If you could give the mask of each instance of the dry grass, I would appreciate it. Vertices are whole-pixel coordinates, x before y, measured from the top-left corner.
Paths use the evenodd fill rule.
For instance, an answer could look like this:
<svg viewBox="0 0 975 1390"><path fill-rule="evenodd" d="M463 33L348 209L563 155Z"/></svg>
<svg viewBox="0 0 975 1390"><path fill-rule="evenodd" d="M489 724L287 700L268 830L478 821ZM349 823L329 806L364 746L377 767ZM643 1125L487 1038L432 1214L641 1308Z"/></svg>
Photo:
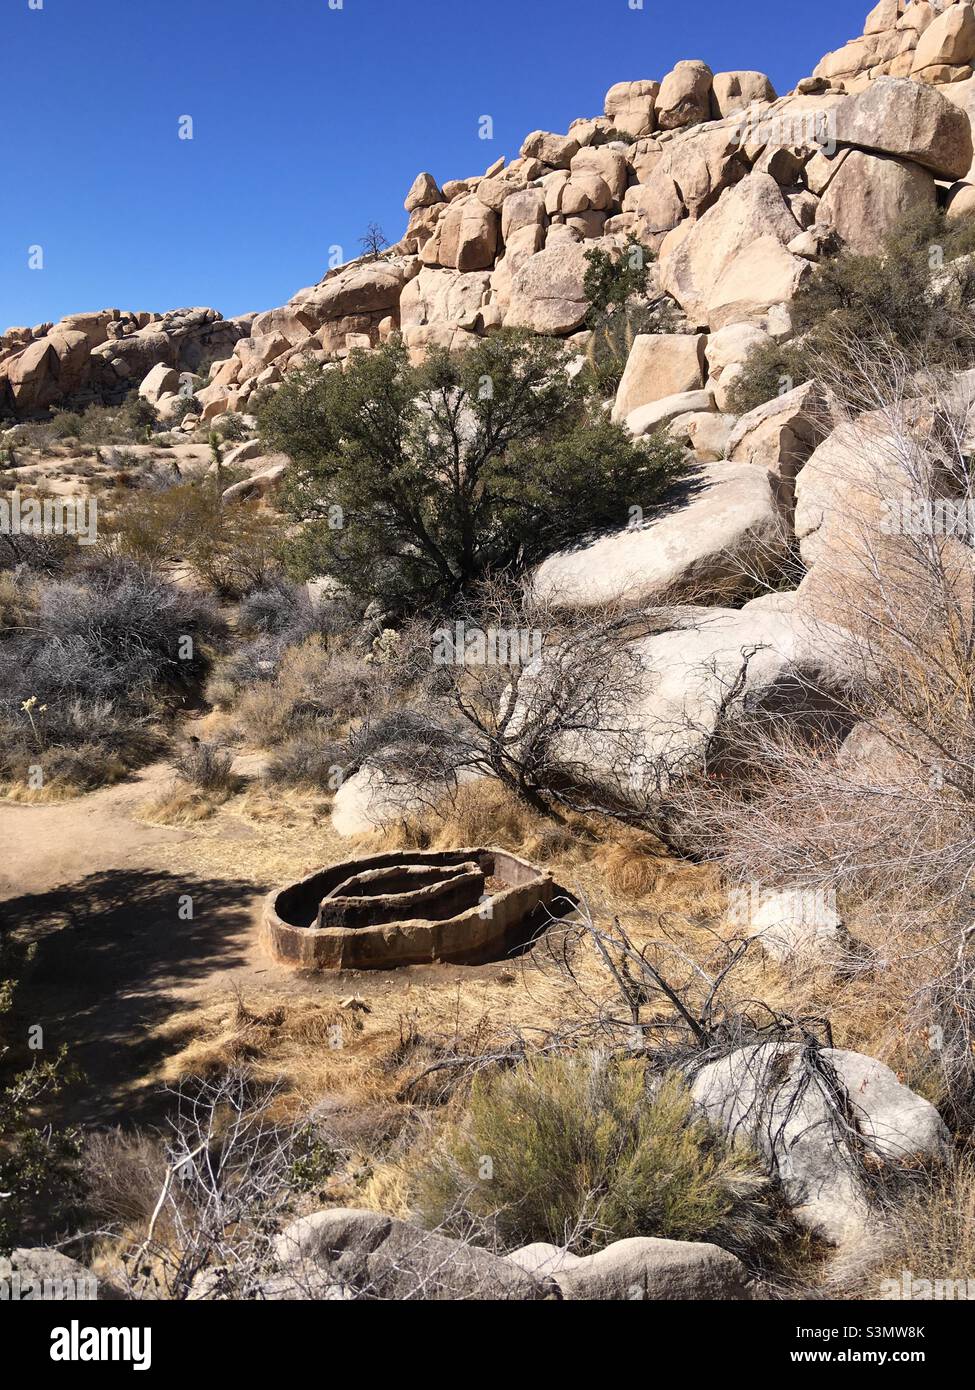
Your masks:
<svg viewBox="0 0 975 1390"><path fill-rule="evenodd" d="M461 786L450 803L416 819L389 827L383 834L364 838L364 843L381 842L383 848L448 848L471 845L493 845L521 855L548 869L568 887L577 886L621 910L651 896L658 900L662 892L669 904L675 892L695 898L702 887L716 880L715 871L673 861L653 836L606 819L569 815L563 824L539 815L499 784L485 779Z"/></svg>
<svg viewBox="0 0 975 1390"><path fill-rule="evenodd" d="M340 1053L363 1032L362 1015L357 1009L344 1010L331 1000L254 998L249 1003L240 994L194 1014L195 1038L163 1068L162 1080L174 1085L191 1078L214 1078L233 1068L245 1066L257 1081L304 1081L311 1070L320 1076L323 1094L332 1087L333 1074L329 1054ZM173 1023L177 1030L182 1021L179 1017Z"/></svg>
<svg viewBox="0 0 975 1390"><path fill-rule="evenodd" d="M155 1079L172 1085L190 1076L210 1076L241 1061L258 1083L278 1083L282 1119L327 1109L329 1124L343 1125L352 1156L330 1186L326 1200L406 1214L406 1182L394 1136L413 1134L419 1113L439 1115L434 1087L403 1097L403 1087L446 1051L486 1050L519 1034L531 1045L542 1044L551 1029L589 1016L593 1001L609 999L612 987L595 952L584 946L576 963L578 987L552 968L552 952L543 944L528 955L487 967L432 967L343 977L281 974L281 985L248 981L243 1000L224 990L219 998L190 1000L160 1030L178 1050ZM669 860L651 838L606 822L576 822L564 828L542 820L487 782L464 788L447 814L363 840L358 848L371 852L408 841L439 846L494 842L546 865L565 886L584 896L603 925L619 914L637 945L672 973L676 948L700 963L714 959L721 937L730 935L727 888L716 868ZM773 1007L831 1018L836 1044L877 1055L928 1094L916 1065L929 1055L920 1040L905 1035L903 1004L913 984L908 960L893 961L890 917L865 903L842 903L852 933L880 956L846 976L824 969L788 971L754 948L729 986L733 997L765 1000ZM357 846L334 836L324 798L300 791L275 792L255 783L200 824L189 851L195 871L267 887L357 852ZM173 844L158 851L174 870L187 864L187 847ZM360 994L370 1013L340 1009L343 997ZM238 832L246 826L258 833L242 838Z"/></svg>
<svg viewBox="0 0 975 1390"><path fill-rule="evenodd" d="M55 745L37 751L25 745L6 761L11 774L6 781L0 782L0 799L26 805L58 803L76 799L100 788L114 785L128 778L140 760L138 752L110 747L106 744L90 742L74 747ZM42 786L30 786L34 766L40 767L43 775ZM142 745L145 749L151 746L147 741Z"/></svg>
<svg viewBox="0 0 975 1390"><path fill-rule="evenodd" d="M975 1161L967 1154L952 1168L932 1176L897 1209L886 1214L882 1232L871 1247L862 1248L825 1271L825 1291L829 1297L873 1301L885 1297L902 1298L904 1271L915 1281L927 1281L934 1286L940 1281L959 1281L964 1287L932 1296L969 1299L975 1296ZM932 1297L915 1291L914 1297Z"/></svg>
<svg viewBox="0 0 975 1390"><path fill-rule="evenodd" d="M177 781L169 790L159 797L145 804L138 813L138 819L147 824L171 827L191 826L212 818L220 807L224 806L235 794L232 788L202 789Z"/></svg>
<svg viewBox="0 0 975 1390"><path fill-rule="evenodd" d="M0 798L14 803L28 805L38 805L63 802L75 799L84 794L83 789L71 783L55 778L38 788L32 788L22 782L14 782L0 785Z"/></svg>

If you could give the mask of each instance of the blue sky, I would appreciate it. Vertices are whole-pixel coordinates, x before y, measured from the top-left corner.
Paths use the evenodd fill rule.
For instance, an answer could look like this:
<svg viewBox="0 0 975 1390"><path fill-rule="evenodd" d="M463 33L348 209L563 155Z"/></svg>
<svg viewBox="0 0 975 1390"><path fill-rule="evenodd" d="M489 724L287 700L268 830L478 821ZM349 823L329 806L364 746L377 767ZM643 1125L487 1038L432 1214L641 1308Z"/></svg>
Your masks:
<svg viewBox="0 0 975 1390"><path fill-rule="evenodd" d="M573 0L340 0L288 0L0 0L0 86L5 110L0 227L0 329L108 306L155 310L209 303L228 315L275 306L323 275L333 245L352 258L367 224L376 220L394 241L406 226L402 202L416 172L428 168L440 180L479 173L501 154L512 158L531 129L565 130L572 118L600 113L605 90L617 80L661 76L680 58L701 57L715 69L760 68L784 92L829 50L859 33L871 0L682 0ZM44 269L28 269L28 248L42 246ZM178 139L180 116L193 117L193 140ZM479 139L479 119L493 117L494 140Z"/></svg>

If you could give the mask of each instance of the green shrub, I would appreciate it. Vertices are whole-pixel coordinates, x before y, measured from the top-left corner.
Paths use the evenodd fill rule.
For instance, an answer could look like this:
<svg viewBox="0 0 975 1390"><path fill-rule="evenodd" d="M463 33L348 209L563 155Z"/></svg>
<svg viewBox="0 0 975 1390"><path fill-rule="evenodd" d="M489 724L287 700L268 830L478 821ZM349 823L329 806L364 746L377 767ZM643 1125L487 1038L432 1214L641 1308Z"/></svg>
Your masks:
<svg viewBox="0 0 975 1390"><path fill-rule="evenodd" d="M172 412L169 417L169 423L171 428L182 423L188 414L202 415L203 407L195 395L181 395L176 405L172 408Z"/></svg>
<svg viewBox="0 0 975 1390"><path fill-rule="evenodd" d="M145 438L156 426L158 421L155 409L148 400L133 392L128 397L118 413L117 425L126 436L138 442Z"/></svg>
<svg viewBox="0 0 975 1390"><path fill-rule="evenodd" d="M220 426L219 434L225 442L241 442L249 438L249 431L240 413L230 413Z"/></svg>
<svg viewBox="0 0 975 1390"><path fill-rule="evenodd" d="M79 1159L81 1147L79 1131L46 1125L38 1119L38 1108L77 1075L67 1064L63 1048L57 1057L15 1074L0 1091L0 1257L19 1245L37 1243L29 1238L22 1223L41 1214L51 1230L71 1209L80 1191Z"/></svg>
<svg viewBox="0 0 975 1390"><path fill-rule="evenodd" d="M814 374L814 360L810 350L797 343L778 343L774 341L753 350L747 359L741 374L733 383L728 394L728 408L736 415L743 415L777 396L785 393L811 379Z"/></svg>
<svg viewBox="0 0 975 1390"><path fill-rule="evenodd" d="M534 1059L473 1085L467 1111L432 1150L418 1151L408 1169L411 1204L426 1224L461 1235L476 1230L505 1250L536 1241L570 1245L581 1254L629 1236L652 1236L684 1240L728 1240L737 1220L753 1225L760 1203L742 1193L755 1190L753 1156L743 1149L732 1149L692 1114L690 1095L678 1076L666 1076L648 1101L642 1063L613 1061L599 1054Z"/></svg>
<svg viewBox="0 0 975 1390"><path fill-rule="evenodd" d="M60 411L53 416L51 423L52 431L56 439L66 439L70 438L81 439L84 427L84 421L82 416L76 412Z"/></svg>
<svg viewBox="0 0 975 1390"><path fill-rule="evenodd" d="M907 214L885 238L878 253L864 254L845 249L823 261L798 291L791 307L797 340L791 344L766 346L753 352L733 388L729 404L739 414L773 398L785 379L797 386L817 374L817 362L828 362L831 377L856 384L863 370L864 350L877 343L891 342L919 366L963 368L975 362L975 338L969 325L975 297L975 268L963 259L975 253L975 225L968 221L950 222L936 209Z"/></svg>
<svg viewBox="0 0 975 1390"><path fill-rule="evenodd" d="M586 253L587 268L583 283L584 293L591 305L590 316L598 316L613 308L622 308L630 299L645 295L651 267L656 258L655 253L631 233L622 249L614 255L596 247Z"/></svg>
<svg viewBox="0 0 975 1390"><path fill-rule="evenodd" d="M290 545L294 577L333 576L355 595L402 611L441 604L473 589L489 573L520 573L560 545L600 526L624 526L631 506L653 507L682 465L680 449L664 440L638 446L593 403L587 382L567 376L567 349L547 338L501 333L456 356L435 352L421 365L413 365L398 339L373 354L353 353L347 371L311 368L293 373L262 411L261 426L269 447L288 453L294 462L284 502L302 528Z"/></svg>

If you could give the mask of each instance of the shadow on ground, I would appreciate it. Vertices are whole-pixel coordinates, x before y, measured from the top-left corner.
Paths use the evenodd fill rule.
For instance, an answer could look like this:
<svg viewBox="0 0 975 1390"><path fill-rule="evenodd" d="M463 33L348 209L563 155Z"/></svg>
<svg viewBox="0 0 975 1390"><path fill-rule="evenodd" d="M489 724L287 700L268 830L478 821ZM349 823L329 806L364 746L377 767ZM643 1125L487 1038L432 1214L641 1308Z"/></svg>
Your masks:
<svg viewBox="0 0 975 1390"><path fill-rule="evenodd" d="M29 1065L39 1055L27 1048L28 1029L39 1024L43 1030L43 1057L52 1057L63 1044L84 1078L51 1101L44 1118L58 1123L109 1124L145 1119L159 1107L158 1088L143 1083L180 1043L171 1037L163 1042L152 1034L174 1012L174 996L218 971L242 965L260 889L248 884L137 870L118 870L93 874L67 887L41 894L28 894L0 903L0 932L19 945L32 945L33 954L20 973L11 1013L4 1018L4 1032L11 1045L3 1064L4 1075Z"/></svg>

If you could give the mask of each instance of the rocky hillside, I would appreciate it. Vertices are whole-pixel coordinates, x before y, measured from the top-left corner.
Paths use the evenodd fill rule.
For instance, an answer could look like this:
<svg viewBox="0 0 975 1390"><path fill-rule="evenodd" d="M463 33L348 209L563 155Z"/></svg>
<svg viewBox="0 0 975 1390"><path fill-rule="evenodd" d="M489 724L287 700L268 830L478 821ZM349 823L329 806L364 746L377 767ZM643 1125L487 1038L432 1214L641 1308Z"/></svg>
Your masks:
<svg viewBox="0 0 975 1390"><path fill-rule="evenodd" d="M662 77L619 82L607 92L603 114L574 121L566 133L531 132L514 160L498 159L482 174L439 182L431 173L419 173L405 200L409 221L402 241L383 255L339 267L281 307L227 321L211 308L179 309L162 315L111 310L70 316L55 324L10 328L0 339L0 408L19 418L32 418L52 407L116 400L158 365L208 376L196 393L204 421L246 410L256 389L277 384L299 362L339 360L356 347L374 346L399 329L414 356L437 344L455 349L506 326L574 339L589 309L583 285L588 250L621 248L631 233L657 252L656 283L674 303L679 331L714 335L664 367L662 350L634 365L619 407L628 416L661 398L697 390L693 414L722 412L738 360L760 333L789 337L788 302L832 238L868 251L907 210L940 202L965 217L975 202L970 118L975 109L975 10L969 2L881 0L867 17L863 34L828 56L790 93L780 98L760 71L714 72L702 60L683 61ZM171 390L158 400L163 420L177 398ZM658 410L637 421L642 430L662 423ZM751 326L733 337L717 335L737 323ZM190 431L201 421L192 413L183 424Z"/></svg>
<svg viewBox="0 0 975 1390"><path fill-rule="evenodd" d="M517 157L460 180L417 174L398 244L335 269L279 307L225 321L214 309L80 314L0 339L3 474L17 492L98 495L105 544L0 532L0 831L28 847L23 902L37 895L45 853L85 927L21 987L25 1036L53 977L67 1039L100 1064L119 1107L145 1084L145 951L176 948L199 973L216 937L214 888L224 881L241 962L213 953L210 981L188 996L169 958L155 956L167 1082L194 1088L194 1117L251 1105L250 1081L274 1080L274 1114L310 1115L315 1150L248 1148L226 1170L247 1204L220 1218L192 1162L211 1142L185 1129L169 1152L119 1133L96 1143L90 1230L108 1231L125 1173L162 1161L163 1187L125 1211L117 1241L98 1253L111 1297L637 1299L877 1298L975 1259L975 899L971 882L975 777L975 0L879 0L856 37L781 97L761 71L714 72L700 59L611 87L602 114L527 136ZM109 913L97 895L99 854L144 876L159 913L199 874L200 922L181 937L123 884ZM510 887L567 907L513 949ZM138 1058L107 1012L131 997ZM49 1268L50 1253L16 1248L8 1271ZM133 771L156 788L132 825ZM484 920L504 938L482 951Z"/></svg>

